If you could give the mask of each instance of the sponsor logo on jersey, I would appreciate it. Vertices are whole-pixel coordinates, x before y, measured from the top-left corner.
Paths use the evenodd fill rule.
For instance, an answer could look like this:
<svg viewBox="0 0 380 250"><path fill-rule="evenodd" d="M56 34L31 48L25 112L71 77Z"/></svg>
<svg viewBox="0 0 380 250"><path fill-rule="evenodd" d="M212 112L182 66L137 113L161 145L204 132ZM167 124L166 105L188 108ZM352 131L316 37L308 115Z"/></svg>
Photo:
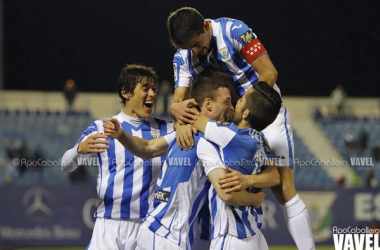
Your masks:
<svg viewBox="0 0 380 250"><path fill-rule="evenodd" d="M202 65L200 64L202 63L198 62L197 63L191 66L191 68L192 70Z"/></svg>
<svg viewBox="0 0 380 250"><path fill-rule="evenodd" d="M156 190L154 193L154 199L157 200L164 202L168 202L170 198L171 194L171 192L162 190Z"/></svg>
<svg viewBox="0 0 380 250"><path fill-rule="evenodd" d="M253 31L249 31L249 30L247 31L240 36L241 40L243 41L245 45L249 44L251 41L255 39L255 37L253 33L251 32Z"/></svg>
<svg viewBox="0 0 380 250"><path fill-rule="evenodd" d="M242 28L242 24L238 24L240 25L234 25L231 30L238 29Z"/></svg>
<svg viewBox="0 0 380 250"><path fill-rule="evenodd" d="M269 144L266 138L264 137L263 136L264 149L265 153L269 154L273 154L274 155L273 151L272 150L269 146ZM281 156L285 158L282 159L284 159L286 158L283 156Z"/></svg>

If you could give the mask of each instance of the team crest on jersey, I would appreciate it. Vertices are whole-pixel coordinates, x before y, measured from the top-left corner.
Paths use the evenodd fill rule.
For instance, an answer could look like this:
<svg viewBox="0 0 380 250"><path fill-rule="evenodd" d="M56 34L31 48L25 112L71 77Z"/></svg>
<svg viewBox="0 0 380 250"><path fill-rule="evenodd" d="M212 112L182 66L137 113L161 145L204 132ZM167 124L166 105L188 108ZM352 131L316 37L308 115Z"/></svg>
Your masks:
<svg viewBox="0 0 380 250"><path fill-rule="evenodd" d="M151 133L151 139L154 139L159 137L161 135L157 133Z"/></svg>
<svg viewBox="0 0 380 250"><path fill-rule="evenodd" d="M255 39L255 35L249 30L247 31L240 36L241 40L243 41L245 45L249 44L251 41Z"/></svg>
<svg viewBox="0 0 380 250"><path fill-rule="evenodd" d="M231 124L228 122L217 121L216 124L219 125L228 126Z"/></svg>
<svg viewBox="0 0 380 250"><path fill-rule="evenodd" d="M228 60L230 58L230 54L227 47L223 48L220 50L218 52L221 57L223 61Z"/></svg>
<svg viewBox="0 0 380 250"><path fill-rule="evenodd" d="M270 148L267 140L264 136L263 138L264 148L265 153L269 154L273 154L273 152L271 148Z"/></svg>
<svg viewBox="0 0 380 250"><path fill-rule="evenodd" d="M178 81L178 77L177 68L178 68L177 63L173 63L174 77L174 81Z"/></svg>

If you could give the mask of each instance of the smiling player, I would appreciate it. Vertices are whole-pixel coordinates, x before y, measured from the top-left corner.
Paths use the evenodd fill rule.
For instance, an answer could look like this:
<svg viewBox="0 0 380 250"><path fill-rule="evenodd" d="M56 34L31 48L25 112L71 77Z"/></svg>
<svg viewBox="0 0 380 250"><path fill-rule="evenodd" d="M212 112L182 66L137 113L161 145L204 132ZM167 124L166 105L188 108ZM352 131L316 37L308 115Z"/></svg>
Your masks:
<svg viewBox="0 0 380 250"><path fill-rule="evenodd" d="M99 160L98 193L99 198L103 201L95 213L96 220L91 241L87 249L135 249L141 220L145 217L153 200L153 192L161 167L161 163L165 158L157 157L150 160L144 160L135 156L121 145L118 140L107 138L103 133L103 120L97 120L85 130L76 145L65 153L62 161L67 164L61 166L63 171L73 171L77 167L79 158L89 154L96 154ZM122 112L112 118L116 118L126 133L148 140L165 135L173 130L172 123L157 119L152 117L152 109L155 101L158 84L156 72L150 67L133 64L127 66L122 70L117 83L118 92L123 106Z"/></svg>

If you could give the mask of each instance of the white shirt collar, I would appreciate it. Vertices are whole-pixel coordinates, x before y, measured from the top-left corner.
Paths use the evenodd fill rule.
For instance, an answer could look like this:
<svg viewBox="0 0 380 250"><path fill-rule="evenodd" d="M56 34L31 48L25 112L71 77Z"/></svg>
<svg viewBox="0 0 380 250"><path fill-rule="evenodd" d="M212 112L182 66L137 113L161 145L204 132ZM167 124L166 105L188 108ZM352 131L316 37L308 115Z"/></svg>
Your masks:
<svg viewBox="0 0 380 250"><path fill-rule="evenodd" d="M140 125L145 121L147 121L147 119L145 118L139 118L130 116L126 114L122 111L116 116L118 117L120 122L122 122L124 121L131 124L131 125L136 126L136 127Z"/></svg>

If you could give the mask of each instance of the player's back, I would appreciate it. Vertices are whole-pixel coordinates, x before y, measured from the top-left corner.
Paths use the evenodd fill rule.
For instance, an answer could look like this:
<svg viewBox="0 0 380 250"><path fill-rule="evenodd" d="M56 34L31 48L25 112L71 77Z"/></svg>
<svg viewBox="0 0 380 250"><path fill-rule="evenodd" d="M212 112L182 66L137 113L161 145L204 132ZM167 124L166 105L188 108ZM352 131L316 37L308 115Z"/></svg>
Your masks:
<svg viewBox="0 0 380 250"><path fill-rule="evenodd" d="M164 237L184 248L191 248L194 238L192 227L198 213L207 198L207 194L210 184L207 180L205 172L203 159L200 159L200 155L211 148L203 146L207 144L208 146L212 145L204 139L203 134L199 133L194 138L195 145L193 149L186 151L179 148L175 141L169 146L169 152L164 164L156 185L153 205L154 209L148 213L144 223L151 231ZM218 149L214 144L211 149L217 153Z"/></svg>
<svg viewBox="0 0 380 250"><path fill-rule="evenodd" d="M257 174L262 170L263 160L268 157L264 149L265 140L262 134L251 128L241 129L237 128L234 124L230 124L226 123L222 124L211 121L207 125L205 138L216 143L221 148L221 155L225 164L231 168L244 174ZM239 207L235 207L227 204L218 197L215 190L212 186L209 191L210 211L214 211L212 214L212 238L228 233L240 238L244 238L252 236L256 234L255 232L261 228L261 222L262 208L247 207L243 206Z"/></svg>

